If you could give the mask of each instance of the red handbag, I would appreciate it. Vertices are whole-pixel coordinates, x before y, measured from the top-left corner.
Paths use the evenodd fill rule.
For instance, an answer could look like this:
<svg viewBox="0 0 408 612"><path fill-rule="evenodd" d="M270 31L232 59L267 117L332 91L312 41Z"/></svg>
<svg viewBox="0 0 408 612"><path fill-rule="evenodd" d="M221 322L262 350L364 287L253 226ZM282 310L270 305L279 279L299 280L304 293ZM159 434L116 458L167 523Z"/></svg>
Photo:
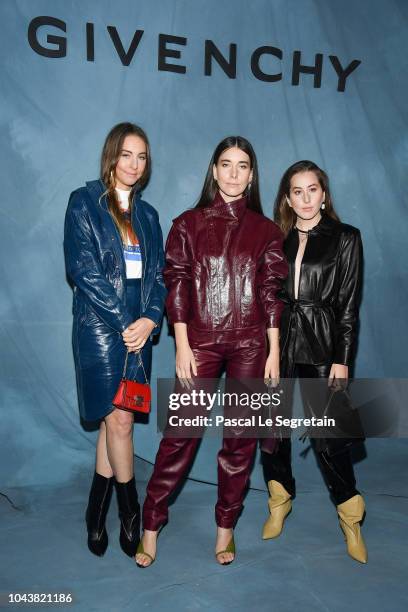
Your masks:
<svg viewBox="0 0 408 612"><path fill-rule="evenodd" d="M125 378L126 373L129 350L126 355L125 363L121 380L113 400L112 403L116 408L134 412L149 413L151 406L151 391L141 357L140 352L138 352L139 362L143 370L146 383L139 383L134 380Z"/></svg>

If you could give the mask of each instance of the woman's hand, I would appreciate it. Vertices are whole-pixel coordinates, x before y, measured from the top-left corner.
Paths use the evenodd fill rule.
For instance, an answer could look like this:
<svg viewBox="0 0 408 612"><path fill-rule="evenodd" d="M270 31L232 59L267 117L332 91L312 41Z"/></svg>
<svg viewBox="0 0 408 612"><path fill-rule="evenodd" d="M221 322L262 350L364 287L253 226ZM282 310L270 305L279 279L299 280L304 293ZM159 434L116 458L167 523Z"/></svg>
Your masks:
<svg viewBox="0 0 408 612"><path fill-rule="evenodd" d="M274 352L269 353L265 366L264 379L265 384L270 385L275 388L279 385L280 373L279 353L276 351L272 351Z"/></svg>
<svg viewBox="0 0 408 612"><path fill-rule="evenodd" d="M190 347L188 343L184 343L180 346L177 346L176 355L176 372L177 376L180 380L182 385L190 388L193 383L192 378L192 374L197 377L197 368L193 352Z"/></svg>
<svg viewBox="0 0 408 612"><path fill-rule="evenodd" d="M176 345L176 374L180 381L183 387L191 388L193 384L191 373L197 376L197 368L193 352L191 349L189 342L186 323L182 322L176 322L174 326Z"/></svg>
<svg viewBox="0 0 408 612"><path fill-rule="evenodd" d="M138 351L143 347L155 326L155 324L150 318L143 317L133 322L122 334L123 339L126 346L129 351Z"/></svg>
<svg viewBox="0 0 408 612"><path fill-rule="evenodd" d="M346 387L349 374L348 370L348 366L342 365L344 364L339 364L333 363L330 370L328 382L328 386L335 388L341 389Z"/></svg>
<svg viewBox="0 0 408 612"><path fill-rule="evenodd" d="M276 387L279 385L280 373L280 361L279 338L279 328L268 328L267 332L269 344L269 354L265 365L264 380L265 384L269 386Z"/></svg>

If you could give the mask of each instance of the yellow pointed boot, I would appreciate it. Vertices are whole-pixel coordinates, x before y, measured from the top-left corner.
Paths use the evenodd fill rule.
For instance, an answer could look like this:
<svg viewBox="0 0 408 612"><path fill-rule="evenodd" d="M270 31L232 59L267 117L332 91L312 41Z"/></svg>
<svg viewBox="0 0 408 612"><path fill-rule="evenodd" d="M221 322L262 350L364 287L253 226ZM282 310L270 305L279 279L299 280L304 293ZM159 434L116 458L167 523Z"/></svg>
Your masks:
<svg viewBox="0 0 408 612"><path fill-rule="evenodd" d="M274 480L270 480L268 483L268 488L270 495L268 503L270 514L264 525L262 535L262 539L270 539L278 537L282 532L284 520L291 510L292 506L291 497L282 484Z"/></svg>
<svg viewBox="0 0 408 612"><path fill-rule="evenodd" d="M363 517L365 509L364 501L361 495L356 495L345 502L337 506L337 510L339 517L340 526L345 536L348 554L354 559L362 563L367 563L367 551L360 529L360 522Z"/></svg>

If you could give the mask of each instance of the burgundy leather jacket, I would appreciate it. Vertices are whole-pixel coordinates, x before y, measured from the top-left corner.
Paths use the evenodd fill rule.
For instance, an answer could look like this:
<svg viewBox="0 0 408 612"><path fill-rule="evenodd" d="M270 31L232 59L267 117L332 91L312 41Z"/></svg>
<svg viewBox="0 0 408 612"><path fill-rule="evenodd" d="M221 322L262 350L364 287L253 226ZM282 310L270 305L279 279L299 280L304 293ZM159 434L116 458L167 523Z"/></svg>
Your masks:
<svg viewBox="0 0 408 612"><path fill-rule="evenodd" d="M277 225L265 217L248 209L246 197L227 204L218 193L212 205L205 208L188 210L174 220L166 245L166 262L164 277L168 293L166 304L169 323L183 322L188 324L189 339L209 341L213 332L214 341L235 340L265 332L266 328L279 327L281 313L284 305L276 295L281 287L281 281L287 276L287 264L282 251L283 236Z"/></svg>

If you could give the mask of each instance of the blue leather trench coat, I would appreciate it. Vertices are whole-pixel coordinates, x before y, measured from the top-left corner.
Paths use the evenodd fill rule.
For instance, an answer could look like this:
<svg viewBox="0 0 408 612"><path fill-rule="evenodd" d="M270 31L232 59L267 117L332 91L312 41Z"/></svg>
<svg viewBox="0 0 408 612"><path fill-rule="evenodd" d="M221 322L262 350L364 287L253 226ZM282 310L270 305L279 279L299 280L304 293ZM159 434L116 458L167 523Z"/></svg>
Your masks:
<svg viewBox="0 0 408 612"><path fill-rule="evenodd" d="M105 193L105 186L101 180L88 182L71 194L65 218L64 247L67 274L73 285L73 345L80 412L83 419L90 421L101 419L112 411L111 403L121 378L126 351L121 333L136 319L126 305L126 271L121 238L108 209ZM149 318L159 325L162 318L166 293L162 275L164 260L162 235L157 211L137 194L132 201L132 225L139 240L142 259L142 268L140 316ZM152 335L160 330L156 326Z"/></svg>

